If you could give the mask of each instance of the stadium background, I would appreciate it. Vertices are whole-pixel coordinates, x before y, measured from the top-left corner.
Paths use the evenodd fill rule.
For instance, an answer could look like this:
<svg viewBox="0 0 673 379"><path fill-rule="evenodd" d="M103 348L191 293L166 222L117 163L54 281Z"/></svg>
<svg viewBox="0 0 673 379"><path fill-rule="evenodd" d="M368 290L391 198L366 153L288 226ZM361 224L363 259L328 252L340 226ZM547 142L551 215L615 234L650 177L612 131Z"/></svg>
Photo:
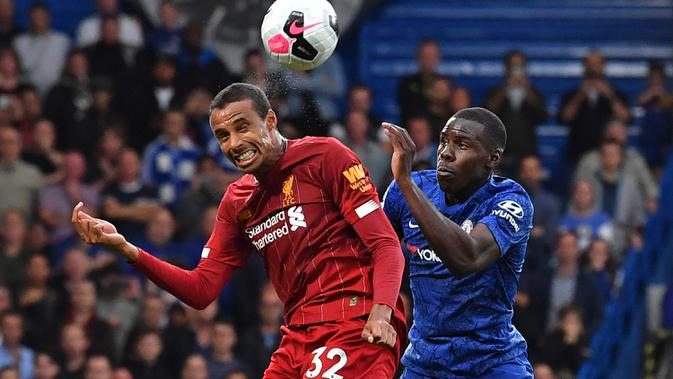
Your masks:
<svg viewBox="0 0 673 379"><path fill-rule="evenodd" d="M29 15L33 0L0 0L0 167L0 236L0 312L6 313L0 324L0 366L11 365L13 348L21 339L20 366L21 378L78 378L113 365L115 378L192 378L207 370L211 378L258 378L277 342L281 305L266 285L261 261L255 257L229 284L216 304L201 312L185 308L101 249L80 247L67 221L75 197L84 198L96 214L122 221L132 241L185 267L194 266L210 225L221 191L237 176L209 140L204 108L213 92L238 79L264 85L282 119L281 129L288 136L315 134L337 136L361 155L383 193L389 178L386 142L377 131L380 119L403 123L397 94L402 78L417 73L416 54L420 43L430 37L438 43L441 58L431 76L440 95L421 105L426 121L455 106L485 105L488 91L503 82L503 57L514 48L526 54L529 81L543 95L546 117L534 123L537 158L512 157L504 172L516 178L523 174L545 209L559 208L536 226L561 225L533 242L517 300L515 322L528 338L538 377L627 378L673 376L673 197L673 169L670 82L655 104L638 100L649 89L648 74L651 62L659 63L667 75L673 71L673 2L663 0L581 1L524 0L519 2L432 0L333 1L340 18L341 39L335 55L322 67L306 76L281 70L252 49L260 49L258 29L270 0L175 1L162 17L177 19L177 27L162 26L161 0L121 1L114 13L115 1L44 1L52 16L52 31L32 39ZM609 222L576 231L587 240L563 244L558 231L572 230L575 163L567 158L569 127L559 117L565 93L578 87L583 79L583 58L594 49L604 57L608 84L624 94L631 115L626 120L629 149L618 169L617 188L635 174L627 167L635 155L644 156L660 196L638 189L626 199L643 198L642 219L627 224L607 208ZM556 277L559 261L571 257L591 281L577 281L572 303L558 323L535 307L540 276ZM415 136L426 143L427 155L437 137L429 122L414 121ZM105 31L103 41L79 36L78 31L97 17ZM598 156L591 175L600 177L604 163ZM146 185L134 188L137 170ZM17 146L23 163L13 163ZM608 224L613 235L599 232ZM107 7L109 14L101 18L100 9ZM602 150L603 141L588 147ZM0 378L14 378L9 369ZM529 171L518 170L524 160ZM417 167L433 166L431 159ZM168 148L172 137L178 148Z"/></svg>

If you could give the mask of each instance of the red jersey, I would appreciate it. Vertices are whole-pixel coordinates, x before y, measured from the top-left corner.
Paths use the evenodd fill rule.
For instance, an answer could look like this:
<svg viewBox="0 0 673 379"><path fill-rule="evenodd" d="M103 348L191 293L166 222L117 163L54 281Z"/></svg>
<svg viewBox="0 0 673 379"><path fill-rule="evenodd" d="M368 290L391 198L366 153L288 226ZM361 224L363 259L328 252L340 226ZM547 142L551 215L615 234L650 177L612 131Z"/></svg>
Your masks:
<svg viewBox="0 0 673 379"><path fill-rule="evenodd" d="M218 254L218 260L235 267L243 265L249 253L256 250L263 256L269 276L280 298L285 305L285 317L288 324L308 324L352 318L367 314L371 308L373 292L372 283L373 268L371 255L351 225L380 207L376 189L369 178L367 170L353 152L333 138L308 137L298 140L290 140L285 153L261 181L248 174L229 186L219 207L215 228L202 253L204 260Z"/></svg>

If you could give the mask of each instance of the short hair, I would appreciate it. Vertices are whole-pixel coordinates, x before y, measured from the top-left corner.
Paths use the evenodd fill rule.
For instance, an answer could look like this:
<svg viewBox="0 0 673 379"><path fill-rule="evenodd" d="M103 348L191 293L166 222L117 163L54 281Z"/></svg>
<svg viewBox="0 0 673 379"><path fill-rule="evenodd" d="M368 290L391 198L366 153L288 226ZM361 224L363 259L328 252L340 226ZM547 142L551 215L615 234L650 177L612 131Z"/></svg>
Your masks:
<svg viewBox="0 0 673 379"><path fill-rule="evenodd" d="M665 67L663 63L661 61L657 60L652 60L648 62L648 70L649 74L656 73L660 73L660 74L665 76Z"/></svg>
<svg viewBox="0 0 673 379"><path fill-rule="evenodd" d="M51 13L49 6L44 2L42 1L36 1L31 4L28 9L29 13L35 10L39 10L40 9L46 11L47 13Z"/></svg>
<svg viewBox="0 0 673 379"><path fill-rule="evenodd" d="M468 108L465 108L457 112L454 116L456 118L469 120L485 126L485 133L487 133L489 138L493 143L495 148L498 149L504 150L506 145L507 135L505 126L498 116L489 110L481 107L472 107Z"/></svg>
<svg viewBox="0 0 673 379"><path fill-rule="evenodd" d="M507 51L503 59L503 61L505 65L509 65L509 62L513 56L521 56L524 60L524 62L527 62L527 57L525 53L522 50L518 49L512 49L508 51Z"/></svg>
<svg viewBox="0 0 673 379"><path fill-rule="evenodd" d="M214 97L209 108L209 117L215 109L223 108L227 104L244 100L252 100L256 112L263 120L271 108L268 98L262 89L253 85L245 83L233 83L222 90Z"/></svg>

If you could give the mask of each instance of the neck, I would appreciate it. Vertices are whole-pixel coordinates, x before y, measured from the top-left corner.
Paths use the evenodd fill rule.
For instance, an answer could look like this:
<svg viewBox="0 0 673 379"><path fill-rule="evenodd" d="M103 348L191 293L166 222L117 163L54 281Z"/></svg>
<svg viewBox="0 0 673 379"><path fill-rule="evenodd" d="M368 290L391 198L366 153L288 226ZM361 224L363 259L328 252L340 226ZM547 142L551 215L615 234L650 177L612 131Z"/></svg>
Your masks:
<svg viewBox="0 0 673 379"><path fill-rule="evenodd" d="M224 362L228 362L233 359L233 355L231 351L213 351L212 356L218 361Z"/></svg>
<svg viewBox="0 0 673 379"><path fill-rule="evenodd" d="M283 155L287 149L288 145L288 141L278 133L273 138L277 141L273 144L277 146L272 156L270 156L254 174L257 180L261 180L265 177L268 172L278 161Z"/></svg>
<svg viewBox="0 0 673 379"><path fill-rule="evenodd" d="M466 186L451 193L446 193L447 204L455 204L462 203L472 196L477 190L487 183L490 177L490 172L487 177L476 180Z"/></svg>
<svg viewBox="0 0 673 379"><path fill-rule="evenodd" d="M558 266L558 271L563 277L567 277L573 274L576 270L576 264L573 262L560 262Z"/></svg>

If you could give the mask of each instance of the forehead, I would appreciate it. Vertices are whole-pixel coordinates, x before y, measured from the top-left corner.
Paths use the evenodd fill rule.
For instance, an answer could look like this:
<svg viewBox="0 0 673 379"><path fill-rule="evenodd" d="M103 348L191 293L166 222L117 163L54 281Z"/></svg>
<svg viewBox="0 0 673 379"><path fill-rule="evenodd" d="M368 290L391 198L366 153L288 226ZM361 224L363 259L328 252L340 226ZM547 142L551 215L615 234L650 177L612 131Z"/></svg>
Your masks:
<svg viewBox="0 0 673 379"><path fill-rule="evenodd" d="M442 136L446 136L450 135L478 140L480 140L484 131L485 127L478 123L473 121L457 118L455 116L448 120L441 133Z"/></svg>
<svg viewBox="0 0 673 379"><path fill-rule="evenodd" d="M211 122L214 128L217 125L224 125L232 123L240 119L249 119L255 117L259 117L255 111L254 105L252 99L245 99L239 101L228 103L223 107L214 109L211 114Z"/></svg>

